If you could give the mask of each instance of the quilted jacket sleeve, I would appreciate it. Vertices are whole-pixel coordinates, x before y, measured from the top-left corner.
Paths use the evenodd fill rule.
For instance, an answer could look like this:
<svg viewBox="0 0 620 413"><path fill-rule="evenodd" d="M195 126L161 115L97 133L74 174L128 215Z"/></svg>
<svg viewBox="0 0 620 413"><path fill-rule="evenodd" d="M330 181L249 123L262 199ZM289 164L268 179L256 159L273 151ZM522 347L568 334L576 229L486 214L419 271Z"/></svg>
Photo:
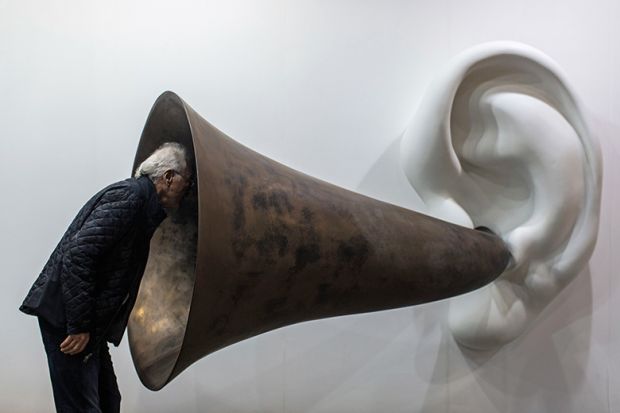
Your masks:
<svg viewBox="0 0 620 413"><path fill-rule="evenodd" d="M67 244L63 258L61 277L62 283L62 293L65 306L68 335L90 331L93 319L97 265L99 261L129 229L137 215L143 200L129 187L110 189L101 198L79 230L73 234Z"/></svg>

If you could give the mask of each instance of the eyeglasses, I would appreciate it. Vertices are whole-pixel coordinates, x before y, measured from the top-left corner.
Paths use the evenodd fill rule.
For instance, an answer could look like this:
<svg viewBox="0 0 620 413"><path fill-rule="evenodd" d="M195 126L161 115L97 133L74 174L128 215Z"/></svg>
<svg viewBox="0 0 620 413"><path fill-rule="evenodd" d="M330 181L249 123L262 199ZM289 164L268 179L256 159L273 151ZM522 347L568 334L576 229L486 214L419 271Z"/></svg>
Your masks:
<svg viewBox="0 0 620 413"><path fill-rule="evenodd" d="M180 176L189 184L187 185L188 189L193 189L191 188L195 187L196 183L193 175L186 176L177 171L173 171L178 175Z"/></svg>

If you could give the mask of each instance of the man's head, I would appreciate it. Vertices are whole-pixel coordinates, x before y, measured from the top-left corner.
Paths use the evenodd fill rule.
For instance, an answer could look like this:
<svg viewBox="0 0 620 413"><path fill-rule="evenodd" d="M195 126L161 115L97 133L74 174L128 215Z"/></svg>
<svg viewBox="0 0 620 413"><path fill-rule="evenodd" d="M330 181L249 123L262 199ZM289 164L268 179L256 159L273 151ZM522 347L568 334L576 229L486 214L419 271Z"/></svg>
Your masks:
<svg viewBox="0 0 620 413"><path fill-rule="evenodd" d="M167 142L162 145L140 164L135 173L135 177L146 176L154 183L160 201L165 208L177 208L190 185L192 177L192 171L188 164L188 158L186 149L180 144L175 142Z"/></svg>

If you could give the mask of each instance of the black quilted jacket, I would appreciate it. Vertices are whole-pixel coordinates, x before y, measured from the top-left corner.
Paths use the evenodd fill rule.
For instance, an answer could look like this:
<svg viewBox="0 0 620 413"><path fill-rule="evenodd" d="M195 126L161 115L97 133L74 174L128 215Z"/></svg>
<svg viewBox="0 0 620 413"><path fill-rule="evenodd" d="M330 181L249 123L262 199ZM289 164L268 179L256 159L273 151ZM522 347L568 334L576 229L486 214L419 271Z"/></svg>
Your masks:
<svg viewBox="0 0 620 413"><path fill-rule="evenodd" d="M26 313L43 317L56 326L66 329L67 334L91 332L91 341L105 340L119 346L132 308L134 304L148 255L150 240L154 231L166 215L158 199L153 183L146 177L127 179L108 186L94 196L84 205L68 228L24 300L20 310Z"/></svg>

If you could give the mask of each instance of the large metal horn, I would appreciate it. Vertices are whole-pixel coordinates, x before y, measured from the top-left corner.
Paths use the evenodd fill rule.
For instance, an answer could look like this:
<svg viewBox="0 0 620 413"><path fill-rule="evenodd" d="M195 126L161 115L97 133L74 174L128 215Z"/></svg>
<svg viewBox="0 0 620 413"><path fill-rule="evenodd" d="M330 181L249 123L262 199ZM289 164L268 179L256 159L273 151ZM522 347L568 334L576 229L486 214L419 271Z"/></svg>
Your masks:
<svg viewBox="0 0 620 413"><path fill-rule="evenodd" d="M157 99L148 117L135 158L134 168L164 141L178 141L190 150L195 164L197 185L179 210L163 222L152 239L149 260L129 323L129 341L134 364L144 385L153 390L160 389L194 362L206 355L231 344L276 328L308 320L408 306L451 297L476 289L494 280L507 267L511 256L501 239L491 233L461 227L343 189L286 167L239 144L206 121L174 93L166 92Z"/></svg>

